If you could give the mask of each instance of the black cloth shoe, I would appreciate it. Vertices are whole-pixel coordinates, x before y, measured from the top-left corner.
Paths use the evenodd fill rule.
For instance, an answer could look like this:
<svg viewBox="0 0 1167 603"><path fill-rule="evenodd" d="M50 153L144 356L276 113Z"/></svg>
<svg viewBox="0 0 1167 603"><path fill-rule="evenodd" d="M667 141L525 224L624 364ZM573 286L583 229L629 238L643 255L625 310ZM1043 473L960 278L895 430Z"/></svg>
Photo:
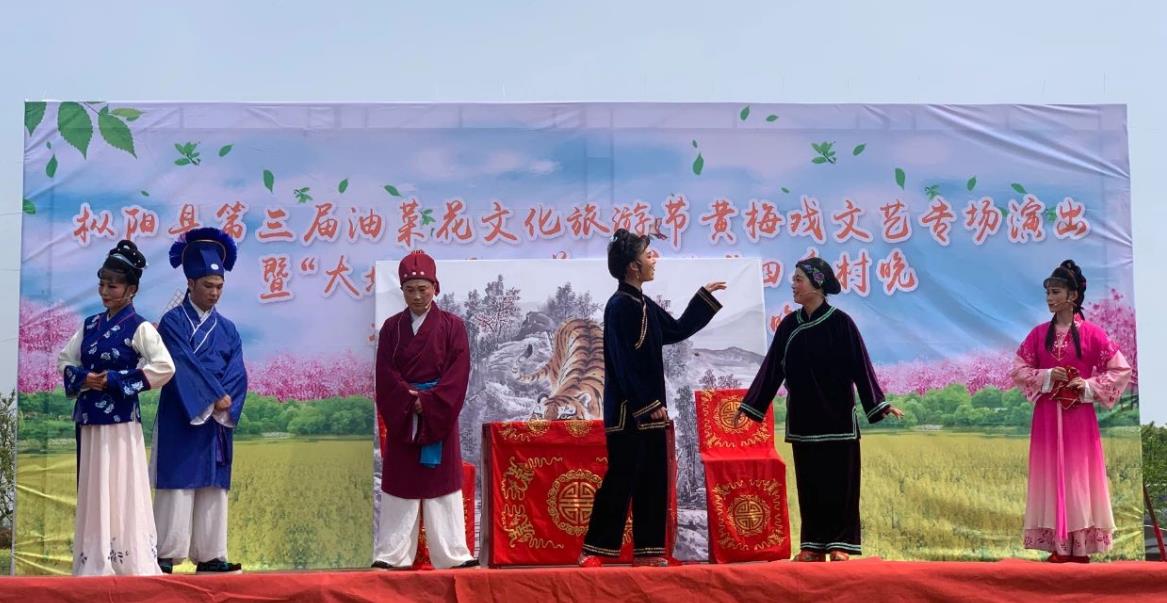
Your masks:
<svg viewBox="0 0 1167 603"><path fill-rule="evenodd" d="M459 565L455 566L450 569L458 569L479 567L480 563L478 559L472 559Z"/></svg>
<svg viewBox="0 0 1167 603"><path fill-rule="evenodd" d="M163 573L168 574L173 574L173 561L170 559L165 559L159 558L157 561L160 568Z"/></svg>
<svg viewBox="0 0 1167 603"><path fill-rule="evenodd" d="M414 569L411 567L401 567L393 566L383 561L378 560L373 563L371 567L375 569L394 571L411 571Z"/></svg>
<svg viewBox="0 0 1167 603"><path fill-rule="evenodd" d="M241 564L235 563L230 563L223 560L218 559L210 561L197 563L196 573L241 573L242 569Z"/></svg>

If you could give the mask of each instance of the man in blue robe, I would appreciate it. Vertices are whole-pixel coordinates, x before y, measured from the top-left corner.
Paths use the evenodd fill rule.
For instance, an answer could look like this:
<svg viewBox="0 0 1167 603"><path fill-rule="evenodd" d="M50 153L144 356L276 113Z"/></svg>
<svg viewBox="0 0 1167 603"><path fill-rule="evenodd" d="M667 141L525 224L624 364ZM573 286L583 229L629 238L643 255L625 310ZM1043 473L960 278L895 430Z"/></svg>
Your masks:
<svg viewBox="0 0 1167 603"><path fill-rule="evenodd" d="M152 465L155 489L154 512L159 534L158 553L160 567L167 573L185 558L197 564L198 573L239 573L241 565L227 562L227 492L230 487L234 429L240 418L247 391L247 376L243 360L241 340L235 325L215 309L223 290L224 274L235 266L236 248L232 238L216 228L199 228L188 232L170 247L171 266L182 266L189 290L181 303L163 315L158 330L176 365L176 375L161 391L154 436Z"/></svg>

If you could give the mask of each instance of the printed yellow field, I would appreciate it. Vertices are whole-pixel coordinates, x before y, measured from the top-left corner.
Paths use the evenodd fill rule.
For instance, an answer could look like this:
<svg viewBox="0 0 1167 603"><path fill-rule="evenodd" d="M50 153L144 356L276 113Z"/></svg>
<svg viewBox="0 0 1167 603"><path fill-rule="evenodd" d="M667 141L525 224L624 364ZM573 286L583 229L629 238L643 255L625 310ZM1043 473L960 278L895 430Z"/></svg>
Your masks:
<svg viewBox="0 0 1167 603"><path fill-rule="evenodd" d="M233 481L229 499L229 556L249 569L367 567L372 557L372 443L367 440L335 439L290 439L275 441L244 441L236 443ZM21 454L18 459L18 510L16 532L16 572L20 574L66 573L70 572L75 498L75 467L73 454ZM193 571L193 565L186 564L176 571Z"/></svg>
<svg viewBox="0 0 1167 603"><path fill-rule="evenodd" d="M1024 437L961 433L866 434L862 441L863 475L862 506L865 555L893 559L991 560L1006 557L1041 558L1041 553L1022 550L1020 536L1025 497L1028 440ZM244 441L236 443L234 480L230 496L230 557L251 569L367 568L372 554L371 441L346 439L289 439L274 441ZM72 453L20 454L16 539L16 569L18 574L66 573L70 570L75 496L74 460ZM1107 558L1138 559L1142 556L1140 447L1137 428L1109 430L1104 440L1118 531L1115 548ZM792 465L787 470L792 527L797 545L798 506ZM783 459L793 459L788 444L778 444ZM178 571L194 570L188 563Z"/></svg>
<svg viewBox="0 0 1167 603"><path fill-rule="evenodd" d="M861 510L864 554L889 559L992 560L1007 557L1042 559L1046 554L1023 549L1021 540L1028 466L1028 438L1024 436L999 436L974 433L929 433L865 434L861 441L862 467ZM1143 549L1140 439L1137 427L1108 429L1103 439L1108 470L1111 498L1117 527L1114 549L1102 559L1143 559ZM778 451L787 462L788 493L794 545L798 534L798 506L790 445L780 442Z"/></svg>

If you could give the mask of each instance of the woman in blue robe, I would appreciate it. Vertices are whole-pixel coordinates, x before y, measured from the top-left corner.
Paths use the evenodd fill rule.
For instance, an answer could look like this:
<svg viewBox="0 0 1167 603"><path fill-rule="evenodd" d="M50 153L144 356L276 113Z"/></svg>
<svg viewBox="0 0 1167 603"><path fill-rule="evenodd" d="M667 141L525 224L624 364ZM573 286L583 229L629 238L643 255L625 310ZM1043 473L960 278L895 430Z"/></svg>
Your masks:
<svg viewBox="0 0 1167 603"><path fill-rule="evenodd" d="M67 396L76 398L73 417L78 426L78 460L77 505L73 551L73 575L155 575L161 573L156 561L156 531L152 512L147 460L140 416L139 392L164 386L175 372L173 361L154 326L136 313L132 303L147 261L132 242L123 240L110 252L98 274L98 292L105 310L87 318L57 358Z"/></svg>

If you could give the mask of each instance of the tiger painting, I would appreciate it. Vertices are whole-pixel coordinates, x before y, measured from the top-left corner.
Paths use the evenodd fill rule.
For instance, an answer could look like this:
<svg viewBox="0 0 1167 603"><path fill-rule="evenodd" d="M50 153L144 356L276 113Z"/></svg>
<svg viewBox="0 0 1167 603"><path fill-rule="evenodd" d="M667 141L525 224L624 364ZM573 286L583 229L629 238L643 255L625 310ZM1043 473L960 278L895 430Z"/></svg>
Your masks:
<svg viewBox="0 0 1167 603"><path fill-rule="evenodd" d="M543 418L553 420L562 418L593 419L602 417L602 397L604 386L603 330L601 324L585 319L570 319L560 325L553 338L551 356L546 364L533 373L518 376L517 381L524 384L532 384L544 381L550 385L550 393L540 396L539 400L544 406ZM532 354L532 349L528 347L526 358Z"/></svg>

